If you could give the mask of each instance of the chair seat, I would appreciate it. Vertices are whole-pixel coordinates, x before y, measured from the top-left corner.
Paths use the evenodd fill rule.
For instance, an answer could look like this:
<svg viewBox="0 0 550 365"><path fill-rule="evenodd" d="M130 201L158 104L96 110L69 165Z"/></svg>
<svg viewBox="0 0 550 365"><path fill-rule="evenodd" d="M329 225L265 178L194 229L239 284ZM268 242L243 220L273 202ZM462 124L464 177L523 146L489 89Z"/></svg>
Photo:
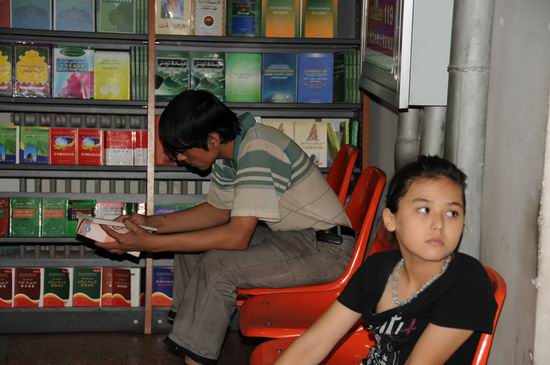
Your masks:
<svg viewBox="0 0 550 365"><path fill-rule="evenodd" d="M302 293L286 293L278 294L253 296L246 301L241 308L240 313L240 330L243 335L251 337L260 337L281 338L298 336L311 326L320 315L325 312L328 308L336 299L340 291L334 291L316 292L311 292L306 295Z"/></svg>

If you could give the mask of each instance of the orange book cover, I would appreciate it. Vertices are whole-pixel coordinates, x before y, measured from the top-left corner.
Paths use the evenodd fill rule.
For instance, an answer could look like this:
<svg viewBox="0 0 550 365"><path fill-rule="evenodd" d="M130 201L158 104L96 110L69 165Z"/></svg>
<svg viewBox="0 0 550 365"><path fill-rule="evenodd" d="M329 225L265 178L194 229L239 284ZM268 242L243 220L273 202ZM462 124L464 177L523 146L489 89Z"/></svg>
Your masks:
<svg viewBox="0 0 550 365"><path fill-rule="evenodd" d="M303 16L303 36L306 38L336 38L336 24L337 18L338 0L304 0L302 12Z"/></svg>
<svg viewBox="0 0 550 365"><path fill-rule="evenodd" d="M263 35L266 37L279 37L296 38L300 37L301 23L300 0L265 0L262 2L263 26Z"/></svg>

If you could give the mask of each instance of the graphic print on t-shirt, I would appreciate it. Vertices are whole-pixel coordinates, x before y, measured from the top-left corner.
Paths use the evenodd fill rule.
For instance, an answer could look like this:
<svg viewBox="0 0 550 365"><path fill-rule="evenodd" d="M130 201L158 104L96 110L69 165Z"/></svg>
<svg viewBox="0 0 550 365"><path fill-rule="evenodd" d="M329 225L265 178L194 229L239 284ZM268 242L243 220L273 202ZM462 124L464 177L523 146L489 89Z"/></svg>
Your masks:
<svg viewBox="0 0 550 365"><path fill-rule="evenodd" d="M367 330L376 341L376 346L371 349L367 358L363 360L362 364L367 365L398 365L400 354L400 344L410 341L410 336L417 335L417 322L416 318L403 318L399 312L377 326L368 325Z"/></svg>

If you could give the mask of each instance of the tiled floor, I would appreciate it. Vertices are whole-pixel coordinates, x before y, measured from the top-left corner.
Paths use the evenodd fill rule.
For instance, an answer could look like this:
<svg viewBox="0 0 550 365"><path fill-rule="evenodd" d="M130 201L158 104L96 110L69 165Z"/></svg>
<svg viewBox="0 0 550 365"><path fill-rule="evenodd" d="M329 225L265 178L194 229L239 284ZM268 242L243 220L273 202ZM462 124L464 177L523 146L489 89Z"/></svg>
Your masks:
<svg viewBox="0 0 550 365"><path fill-rule="evenodd" d="M0 336L0 365L7 365L157 365L164 365L183 364L183 360L168 352L163 342L166 334L143 335L139 334L117 333L72 333L68 334L42 334L8 335ZM239 332L229 330L218 364L222 365L247 365L252 350L260 341L241 337Z"/></svg>

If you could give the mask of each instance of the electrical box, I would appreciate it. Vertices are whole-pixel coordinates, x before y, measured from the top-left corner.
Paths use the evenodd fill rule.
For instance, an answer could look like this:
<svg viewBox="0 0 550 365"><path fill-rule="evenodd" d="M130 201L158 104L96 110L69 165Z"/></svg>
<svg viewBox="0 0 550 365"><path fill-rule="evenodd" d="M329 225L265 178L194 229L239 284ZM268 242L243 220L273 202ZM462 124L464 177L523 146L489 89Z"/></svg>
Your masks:
<svg viewBox="0 0 550 365"><path fill-rule="evenodd" d="M453 0L364 0L365 22L363 41L363 61L360 87L399 109L405 109L411 106L445 106L447 102L448 68L449 64L452 22Z"/></svg>

